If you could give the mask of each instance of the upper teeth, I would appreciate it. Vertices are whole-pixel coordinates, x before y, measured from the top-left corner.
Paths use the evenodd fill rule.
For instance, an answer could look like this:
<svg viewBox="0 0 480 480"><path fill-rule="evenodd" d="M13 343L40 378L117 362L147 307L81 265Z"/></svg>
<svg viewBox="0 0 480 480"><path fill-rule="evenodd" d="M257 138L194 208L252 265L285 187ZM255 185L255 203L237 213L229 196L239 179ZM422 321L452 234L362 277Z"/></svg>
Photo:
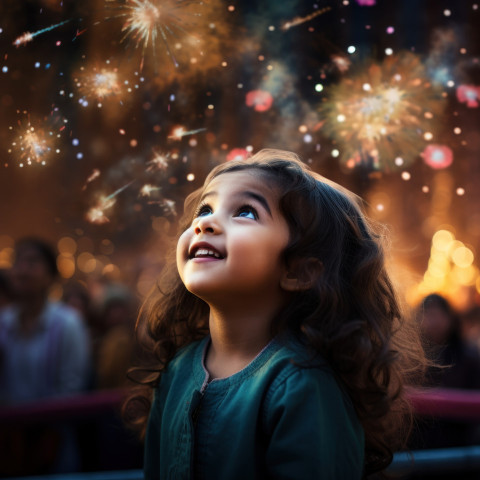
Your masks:
<svg viewBox="0 0 480 480"><path fill-rule="evenodd" d="M195 253L195 257L208 255L209 256L213 256L217 258L221 258L220 254L212 250L200 248Z"/></svg>

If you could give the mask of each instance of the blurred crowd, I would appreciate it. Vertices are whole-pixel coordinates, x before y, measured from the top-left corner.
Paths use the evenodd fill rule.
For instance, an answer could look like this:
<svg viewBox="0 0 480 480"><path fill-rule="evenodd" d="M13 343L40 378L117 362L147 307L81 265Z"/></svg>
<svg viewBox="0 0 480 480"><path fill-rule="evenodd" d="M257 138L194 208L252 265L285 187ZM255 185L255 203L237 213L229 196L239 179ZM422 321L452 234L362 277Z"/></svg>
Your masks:
<svg viewBox="0 0 480 480"><path fill-rule="evenodd" d="M74 421L50 422L48 418L30 423L2 421L1 413L13 407L23 407L79 394L129 387L127 372L140 354L135 337L135 324L139 306L137 298L123 285L106 283L94 293L87 283L72 280L62 284L62 299L51 300L52 285L59 281L56 261L57 253L51 245L39 238L23 238L16 243L14 260L10 270L0 270L0 477L83 471L142 468L142 446L133 433L127 431L118 412L112 411L97 417ZM431 360L424 387L480 390L480 307L476 306L461 314L455 311L444 296L433 294L424 298L416 313L426 349ZM475 422L460 422L447 419L418 418L410 443L410 449L445 447L480 444L480 426Z"/></svg>
<svg viewBox="0 0 480 480"><path fill-rule="evenodd" d="M124 388L128 386L127 370L134 364L137 351L134 329L138 308L137 299L124 285L104 283L94 294L85 282L71 281L62 285L62 299L53 300L50 294L53 286L59 279L56 261L57 253L51 244L34 237L18 240L13 263L9 270L0 270L0 413L16 407L26 408L53 400L90 392ZM119 414L113 408L111 413L92 419L85 419L81 422L63 422L36 421L31 424L0 422L0 476L10 476L141 467L141 445L124 427Z"/></svg>
<svg viewBox="0 0 480 480"><path fill-rule="evenodd" d="M461 390L466 391L480 391L480 308L475 305L463 312L456 312L446 298L437 294L431 294L424 298L416 313L426 352L431 364L427 370L423 387ZM479 419L461 420L445 417L417 416L409 444L410 450L425 449L434 449L475 445L480 445L480 423ZM433 479L444 480L452 479L452 471L442 475L435 471L432 475L427 473L409 475L407 480ZM457 472L454 477L459 480L468 480L478 478L478 471Z"/></svg>

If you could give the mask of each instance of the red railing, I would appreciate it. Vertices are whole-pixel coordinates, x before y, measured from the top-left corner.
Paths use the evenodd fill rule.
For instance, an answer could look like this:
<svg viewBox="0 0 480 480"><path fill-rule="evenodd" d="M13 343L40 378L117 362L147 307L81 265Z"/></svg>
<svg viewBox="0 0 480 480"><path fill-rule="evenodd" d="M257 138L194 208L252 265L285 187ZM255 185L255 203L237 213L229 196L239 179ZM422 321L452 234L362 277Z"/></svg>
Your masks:
<svg viewBox="0 0 480 480"><path fill-rule="evenodd" d="M99 416L103 413L118 409L122 401L128 392L122 388L115 390L107 390L95 392L55 398L27 404L21 404L16 406L0 407L0 423L43 423L47 421L53 421L74 420Z"/></svg>
<svg viewBox="0 0 480 480"><path fill-rule="evenodd" d="M129 392L123 389L117 390L108 390L52 399L33 403L14 406L0 407L0 423L25 423L53 421L73 420L98 416L107 411L118 410L122 401ZM445 389L431 389L427 390L411 389L408 394L416 413L420 415L428 415L438 417L465 420L480 419L480 391Z"/></svg>
<svg viewBox="0 0 480 480"><path fill-rule="evenodd" d="M129 392L125 390L109 390L73 396L53 399L47 401L0 408L0 425L12 425L19 426L45 423L66 422L73 422L84 419L96 419L109 412L118 411L122 401ZM412 452L397 452L388 470L391 474L402 474L406 472L449 473L456 474L463 471L480 471L480 446L465 447L436 450L423 450ZM475 420L480 421L480 390L476 391L435 389L424 390L411 388L408 393L416 414L469 421ZM72 480L139 480L143 478L141 470L133 470L125 472L105 472L72 475Z"/></svg>
<svg viewBox="0 0 480 480"><path fill-rule="evenodd" d="M420 415L426 415L451 419L466 420L480 420L480 390L436 389L412 389L408 391L408 395L416 413Z"/></svg>

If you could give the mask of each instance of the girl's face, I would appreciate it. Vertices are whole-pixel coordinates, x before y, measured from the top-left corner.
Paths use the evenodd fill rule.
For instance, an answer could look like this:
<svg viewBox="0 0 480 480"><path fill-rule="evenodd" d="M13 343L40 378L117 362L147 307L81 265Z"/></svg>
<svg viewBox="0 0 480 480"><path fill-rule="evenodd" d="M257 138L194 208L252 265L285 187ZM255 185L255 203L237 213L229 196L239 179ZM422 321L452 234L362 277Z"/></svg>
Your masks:
<svg viewBox="0 0 480 480"><path fill-rule="evenodd" d="M35 246L27 245L22 245L17 249L15 261L11 270L11 275L12 285L16 295L22 298L26 297L46 294L54 280L53 276L48 267L47 261L45 259Z"/></svg>
<svg viewBox="0 0 480 480"><path fill-rule="evenodd" d="M278 192L251 171L239 171L220 174L212 180L205 190L198 206L191 225L181 236L177 245L177 264L181 279L189 291L210 304L254 300L281 302L283 293L280 284L282 276L286 274L281 255L289 242L289 228L278 208Z"/></svg>

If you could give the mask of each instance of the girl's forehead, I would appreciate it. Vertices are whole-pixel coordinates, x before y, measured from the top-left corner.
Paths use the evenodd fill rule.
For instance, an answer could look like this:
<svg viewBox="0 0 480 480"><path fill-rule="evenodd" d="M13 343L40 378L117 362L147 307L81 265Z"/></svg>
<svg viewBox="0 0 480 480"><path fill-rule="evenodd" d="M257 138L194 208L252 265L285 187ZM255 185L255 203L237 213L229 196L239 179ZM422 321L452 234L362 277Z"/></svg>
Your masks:
<svg viewBox="0 0 480 480"><path fill-rule="evenodd" d="M250 169L231 171L223 172L216 176L207 183L204 188L204 193L217 188L231 188L233 189L249 187L259 189L263 191L274 191L272 182L268 177L257 170L252 168Z"/></svg>

